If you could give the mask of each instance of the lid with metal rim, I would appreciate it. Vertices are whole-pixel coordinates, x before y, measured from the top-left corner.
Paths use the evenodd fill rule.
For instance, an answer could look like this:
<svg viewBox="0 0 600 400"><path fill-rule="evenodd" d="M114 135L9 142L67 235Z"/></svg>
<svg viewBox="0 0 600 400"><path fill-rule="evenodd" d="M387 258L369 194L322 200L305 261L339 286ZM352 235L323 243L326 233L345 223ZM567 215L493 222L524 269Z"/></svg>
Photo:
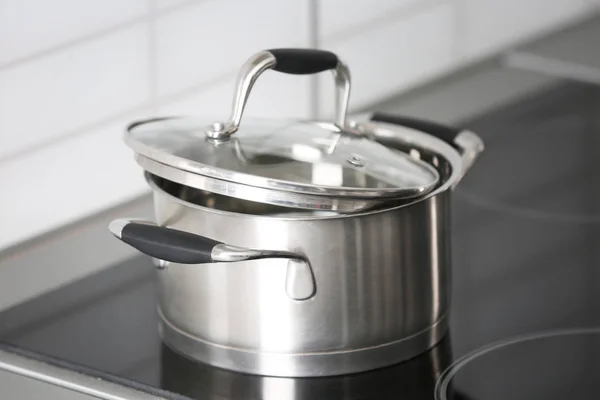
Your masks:
<svg viewBox="0 0 600 400"><path fill-rule="evenodd" d="M350 86L348 69L332 53L312 50L271 50L259 53L250 59L241 71L232 118L226 123L212 123L191 117L165 118L138 123L131 126L126 134L126 142L138 155L138 161L145 168L158 175L204 190L254 201L306 209L328 209L340 211L357 211L391 199L406 199L424 195L435 187L439 179L438 171L432 166L407 154L387 148L373 140L357 126L346 122L346 113ZM242 112L252 85L260 73L269 68L282 72L297 73L311 73L326 69L334 69L338 92L336 123L287 120L268 120L248 119L240 126Z"/></svg>

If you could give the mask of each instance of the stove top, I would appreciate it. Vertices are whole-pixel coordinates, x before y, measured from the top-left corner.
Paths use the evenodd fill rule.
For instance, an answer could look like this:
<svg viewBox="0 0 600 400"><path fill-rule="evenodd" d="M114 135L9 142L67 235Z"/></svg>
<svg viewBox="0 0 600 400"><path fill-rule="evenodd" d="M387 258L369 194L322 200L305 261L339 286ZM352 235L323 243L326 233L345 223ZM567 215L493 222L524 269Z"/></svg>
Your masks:
<svg viewBox="0 0 600 400"><path fill-rule="evenodd" d="M45 359L49 357L75 369L167 398L268 399L433 399L439 378L438 398L494 400L500 398L523 399L559 399L571 395L581 399L596 398L600 383L595 383L600 367L597 351L600 340L600 297L596 294L600 285L600 158L600 88L571 83L553 87L462 125L482 136L487 149L453 194L453 289L450 334L432 350L397 366L349 376L299 379L250 376L199 364L182 357L161 344L157 331L156 297L153 266L149 259L140 256L1 313L0 336L3 349Z"/></svg>
<svg viewBox="0 0 600 400"><path fill-rule="evenodd" d="M536 333L506 340L483 347L461 358L443 373L436 387L436 395L439 400L455 399L457 391L468 389L469 397L475 399L513 399L517 400L536 399L563 399L567 398L586 399L596 399L600 390L600 381L596 378L600 367L598 350L600 345L600 327L599 328L569 329Z"/></svg>

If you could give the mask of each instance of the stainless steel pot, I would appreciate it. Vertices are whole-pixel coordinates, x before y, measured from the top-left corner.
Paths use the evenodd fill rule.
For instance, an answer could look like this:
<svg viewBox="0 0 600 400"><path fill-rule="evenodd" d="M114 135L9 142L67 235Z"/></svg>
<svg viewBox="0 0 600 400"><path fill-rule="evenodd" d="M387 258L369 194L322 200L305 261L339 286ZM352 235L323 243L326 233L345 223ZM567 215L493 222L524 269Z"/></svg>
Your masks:
<svg viewBox="0 0 600 400"><path fill-rule="evenodd" d="M418 196L390 198L385 201L369 202L372 208L343 213L329 208L325 214L316 207L286 207L276 201L251 202L246 198L206 190L206 167L193 173L156 160L155 153L136 154L141 165L153 165L145 175L154 195L156 221L116 220L109 227L116 237L156 259L159 295L160 333L166 344L190 358L228 369L263 375L284 376L317 376L353 373L393 364L422 353L440 340L446 331L450 292L450 193L483 148L481 141L473 134L417 120L378 114L370 121L350 124L387 151L409 156L434 168L439 178L432 189ZM296 206L306 191L284 193ZM345 116L335 125L346 130ZM309 53L318 59L324 52ZM235 195L243 186L235 186ZM345 190L337 189L336 196Z"/></svg>

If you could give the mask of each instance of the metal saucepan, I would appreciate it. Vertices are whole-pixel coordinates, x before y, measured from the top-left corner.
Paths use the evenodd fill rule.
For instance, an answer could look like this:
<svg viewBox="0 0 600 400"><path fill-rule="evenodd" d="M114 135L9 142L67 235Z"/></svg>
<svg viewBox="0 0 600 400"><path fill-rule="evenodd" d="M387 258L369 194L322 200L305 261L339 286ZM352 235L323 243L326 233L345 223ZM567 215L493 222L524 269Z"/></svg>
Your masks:
<svg viewBox="0 0 600 400"><path fill-rule="evenodd" d="M450 206L452 190L484 148L480 139L472 133L413 119L376 113L369 121L348 123L345 116L346 98L335 124L337 130L311 137L320 145L334 134L342 134L332 153L307 150L307 141L294 148L278 142L270 148L281 150L276 156L287 161L294 149L303 148L316 164L326 160L335 174L342 170L342 179L322 185L311 183L295 169L293 175L302 177L297 185L278 174L291 164L273 162L274 171L247 166L256 143L251 135L238 139L247 168L263 175L246 174L239 183L237 169L227 170L224 166L238 166L237 160L219 158L235 136L241 114L229 123L214 124L204 140L196 131L200 150L187 142L187 130L176 124L171 136L185 136L184 145L162 138L170 133L159 129L150 134L158 144L146 140L142 155L130 136L128 142L140 156L160 166L144 173L154 195L156 221L117 220L109 227L116 237L155 259L159 268L157 272L161 337L167 345L190 358L231 370L263 375L284 376L316 376L346 374L391 365L426 351L441 339L446 332L450 290ZM250 62L267 59L283 73L312 73L334 68L337 84L349 91L349 73L333 53L316 50L277 50L259 53ZM385 161L385 165L355 166L349 158L366 143ZM247 99L248 84L257 78L253 68L244 68L238 84L238 99ZM367 209L332 210L331 204L351 205L356 196L372 204ZM243 191L249 186L285 194L274 201L263 192L254 198ZM435 169L435 186L415 194L415 188L432 180L428 167ZM365 152L355 157L370 164L377 161ZM377 188L383 187L390 196L376 201ZM259 137L268 146L278 139ZM408 179L399 168L408 165ZM312 200L322 197L327 208ZM236 100L233 116L242 108ZM391 187L391 181L407 186ZM361 146L353 146L356 136ZM354 184L348 191L347 182Z"/></svg>

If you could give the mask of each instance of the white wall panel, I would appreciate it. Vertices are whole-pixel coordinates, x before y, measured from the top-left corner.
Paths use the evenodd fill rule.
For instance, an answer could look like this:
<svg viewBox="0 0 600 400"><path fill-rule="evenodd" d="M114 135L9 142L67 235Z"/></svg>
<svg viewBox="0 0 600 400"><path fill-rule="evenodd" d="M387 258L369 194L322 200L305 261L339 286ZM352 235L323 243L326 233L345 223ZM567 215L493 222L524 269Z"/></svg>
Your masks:
<svg viewBox="0 0 600 400"><path fill-rule="evenodd" d="M316 2L318 6L319 26L319 35L326 39L330 36L343 33L343 31L353 28L385 16L391 12L402 10L419 3L432 3L428 0L354 0L350 1L344 0L324 0Z"/></svg>
<svg viewBox="0 0 600 400"><path fill-rule="evenodd" d="M18 58L25 57L72 40L76 40L81 37L102 30L148 13L147 0L107 0L97 1L75 0L0 0L0 65Z"/></svg>
<svg viewBox="0 0 600 400"><path fill-rule="evenodd" d="M62 141L40 150L0 164L0 186L2 190L0 197L0 250L24 240L44 233L140 195L147 190L141 171L133 159L133 153L124 145L122 138L125 126L137 116L132 115L119 121L68 140Z"/></svg>
<svg viewBox="0 0 600 400"><path fill-rule="evenodd" d="M33 146L50 141L68 132L102 120L148 101L149 97L148 57L148 46L147 25L139 24L130 28L40 59L0 71L0 149L0 159Z"/></svg>
<svg viewBox="0 0 600 400"><path fill-rule="evenodd" d="M275 118L308 118L311 112L310 87L306 77L282 74L272 71L266 71L257 81L251 92L247 105L244 111L244 117ZM216 118L225 119L229 117L233 102L236 79L236 75L230 75L216 83L210 84L205 88L172 101L166 103L159 108L159 114L180 115L193 115L206 118L209 122Z"/></svg>
<svg viewBox="0 0 600 400"><path fill-rule="evenodd" d="M352 78L351 110L385 98L447 70L455 63L454 48L455 17L453 4L442 4L409 17L403 18L365 32L348 40L331 43L325 41L322 46L337 53L350 67ZM324 72L320 78L320 105L322 115L332 115L334 102L334 89L332 75Z"/></svg>
<svg viewBox="0 0 600 400"><path fill-rule="evenodd" d="M180 91L192 85L210 81L236 71L251 54L264 49L275 47L308 47L310 36L308 1L292 1L265 0L243 1L226 0L218 1L201 1L196 5L169 13L157 20L158 83L158 92L162 95Z"/></svg>

